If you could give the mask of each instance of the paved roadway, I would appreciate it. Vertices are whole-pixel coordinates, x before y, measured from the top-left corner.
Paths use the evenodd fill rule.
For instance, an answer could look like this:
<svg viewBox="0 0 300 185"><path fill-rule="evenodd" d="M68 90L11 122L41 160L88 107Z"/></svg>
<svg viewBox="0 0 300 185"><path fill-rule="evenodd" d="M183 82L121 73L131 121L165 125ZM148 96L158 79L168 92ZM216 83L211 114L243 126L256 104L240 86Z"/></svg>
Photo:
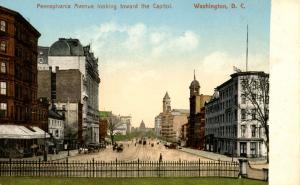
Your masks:
<svg viewBox="0 0 300 185"><path fill-rule="evenodd" d="M180 160L182 161L186 160L189 161L198 160L202 160L206 161L210 159L193 154L174 149L168 149L161 143L157 145L158 140L148 140L146 145L137 144L135 145L135 141L118 142L123 144L124 148L123 152L113 151L112 147L108 146L106 149L99 152L87 154L80 154L76 156L69 158L70 161L74 160L77 161L84 161L94 159L98 161L110 161L114 160L131 161L135 160L148 161L155 161L159 160L160 153L164 161L176 161ZM155 144L152 148L148 142Z"/></svg>

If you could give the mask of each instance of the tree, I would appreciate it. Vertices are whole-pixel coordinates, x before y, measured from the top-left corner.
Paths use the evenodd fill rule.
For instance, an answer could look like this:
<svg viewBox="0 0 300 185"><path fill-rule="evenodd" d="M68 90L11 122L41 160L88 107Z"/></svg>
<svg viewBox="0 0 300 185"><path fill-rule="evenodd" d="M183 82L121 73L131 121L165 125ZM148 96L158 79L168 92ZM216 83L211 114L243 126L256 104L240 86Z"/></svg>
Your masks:
<svg viewBox="0 0 300 185"><path fill-rule="evenodd" d="M113 142L114 144L114 137L116 133L115 132L117 129L121 124L120 119L117 117L113 115L112 115L107 118L108 124L108 130L110 134L112 144Z"/></svg>
<svg viewBox="0 0 300 185"><path fill-rule="evenodd" d="M259 72L252 75L245 75L241 77L241 93L242 103L246 103L246 107L240 107L242 114L242 120L244 116L244 121L257 121L262 129L262 133L264 133L262 137L267 149L267 162L269 162L269 127L268 123L269 117L269 75L263 72Z"/></svg>

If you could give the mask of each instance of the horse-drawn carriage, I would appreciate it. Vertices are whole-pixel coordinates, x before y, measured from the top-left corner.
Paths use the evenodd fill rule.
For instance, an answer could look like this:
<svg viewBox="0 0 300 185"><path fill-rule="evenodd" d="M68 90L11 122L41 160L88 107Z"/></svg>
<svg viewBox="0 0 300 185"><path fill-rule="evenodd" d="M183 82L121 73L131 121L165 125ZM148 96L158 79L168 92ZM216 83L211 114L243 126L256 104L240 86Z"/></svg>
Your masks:
<svg viewBox="0 0 300 185"><path fill-rule="evenodd" d="M98 153L103 146L101 144L97 143L88 143L90 144L81 145L83 146L79 148L79 153L83 153L87 154L85 153L97 152L98 150Z"/></svg>
<svg viewBox="0 0 300 185"><path fill-rule="evenodd" d="M113 146L113 150L116 150L118 152L122 152L124 148L123 144L119 144L119 146L116 142Z"/></svg>

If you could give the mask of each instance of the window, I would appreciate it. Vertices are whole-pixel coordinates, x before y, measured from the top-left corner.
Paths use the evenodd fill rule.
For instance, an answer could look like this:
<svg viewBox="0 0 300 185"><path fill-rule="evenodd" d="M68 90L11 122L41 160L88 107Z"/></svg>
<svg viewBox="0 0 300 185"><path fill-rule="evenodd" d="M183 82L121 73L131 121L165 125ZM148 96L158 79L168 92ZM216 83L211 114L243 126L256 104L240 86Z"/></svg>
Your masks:
<svg viewBox="0 0 300 185"><path fill-rule="evenodd" d="M258 82L255 80L253 80L252 83L252 87L255 89L259 88L258 87Z"/></svg>
<svg viewBox="0 0 300 185"><path fill-rule="evenodd" d="M237 121L237 110L235 108L234 113L234 120Z"/></svg>
<svg viewBox="0 0 300 185"><path fill-rule="evenodd" d="M251 110L252 120L256 120L256 109L253 109Z"/></svg>
<svg viewBox="0 0 300 185"><path fill-rule="evenodd" d="M256 149L257 151L256 147L257 149L256 144L255 142L251 142L250 145L250 151L252 156L256 155Z"/></svg>
<svg viewBox="0 0 300 185"><path fill-rule="evenodd" d="M43 58L40 58L38 59L40 64L44 63L43 62Z"/></svg>
<svg viewBox="0 0 300 185"><path fill-rule="evenodd" d="M1 73L6 73L6 63L5 62L1 62L1 70L0 68Z"/></svg>
<svg viewBox="0 0 300 185"><path fill-rule="evenodd" d="M0 118L2 118L6 117L7 111L7 104L5 103L0 103Z"/></svg>
<svg viewBox="0 0 300 185"><path fill-rule="evenodd" d="M244 104L246 103L246 96L247 95L243 94L241 96L241 103Z"/></svg>
<svg viewBox="0 0 300 185"><path fill-rule="evenodd" d="M267 94L265 98L265 103L268 104L269 104L269 96Z"/></svg>
<svg viewBox="0 0 300 185"><path fill-rule="evenodd" d="M241 136L244 137L245 137L246 130L246 126L245 125L241 125Z"/></svg>
<svg viewBox="0 0 300 185"><path fill-rule="evenodd" d="M0 30L4 32L6 32L6 22L2 20L0 22Z"/></svg>
<svg viewBox="0 0 300 185"><path fill-rule="evenodd" d="M251 125L251 133L252 137L256 137L256 126L255 125Z"/></svg>
<svg viewBox="0 0 300 185"><path fill-rule="evenodd" d="M246 118L246 110L245 109L241 109L241 119L243 122Z"/></svg>
<svg viewBox="0 0 300 185"><path fill-rule="evenodd" d="M240 145L240 156L242 157L246 157L247 155L247 143L243 142L241 142Z"/></svg>
<svg viewBox="0 0 300 185"><path fill-rule="evenodd" d="M5 52L6 50L6 42L5 41L1 41L0 47L0 51Z"/></svg>
<svg viewBox="0 0 300 185"><path fill-rule="evenodd" d="M2 95L6 95L6 91L7 93L6 88L6 82L0 82L0 94Z"/></svg>
<svg viewBox="0 0 300 185"><path fill-rule="evenodd" d="M238 104L238 96L236 95L235 94L234 101L235 106L239 105Z"/></svg>
<svg viewBox="0 0 300 185"><path fill-rule="evenodd" d="M252 100L255 101L256 101L256 94L252 94Z"/></svg>

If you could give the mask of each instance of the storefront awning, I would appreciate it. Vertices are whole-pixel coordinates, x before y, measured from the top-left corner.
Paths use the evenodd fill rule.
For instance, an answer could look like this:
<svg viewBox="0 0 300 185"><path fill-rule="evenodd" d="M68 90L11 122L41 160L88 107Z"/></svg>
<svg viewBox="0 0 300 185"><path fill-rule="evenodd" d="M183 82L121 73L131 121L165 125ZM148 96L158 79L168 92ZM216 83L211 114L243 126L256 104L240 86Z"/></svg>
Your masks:
<svg viewBox="0 0 300 185"><path fill-rule="evenodd" d="M50 138L50 136L49 134L44 132L43 130L38 127L31 126L29 127L22 126L16 125L0 125L0 139L32 139L45 138Z"/></svg>

